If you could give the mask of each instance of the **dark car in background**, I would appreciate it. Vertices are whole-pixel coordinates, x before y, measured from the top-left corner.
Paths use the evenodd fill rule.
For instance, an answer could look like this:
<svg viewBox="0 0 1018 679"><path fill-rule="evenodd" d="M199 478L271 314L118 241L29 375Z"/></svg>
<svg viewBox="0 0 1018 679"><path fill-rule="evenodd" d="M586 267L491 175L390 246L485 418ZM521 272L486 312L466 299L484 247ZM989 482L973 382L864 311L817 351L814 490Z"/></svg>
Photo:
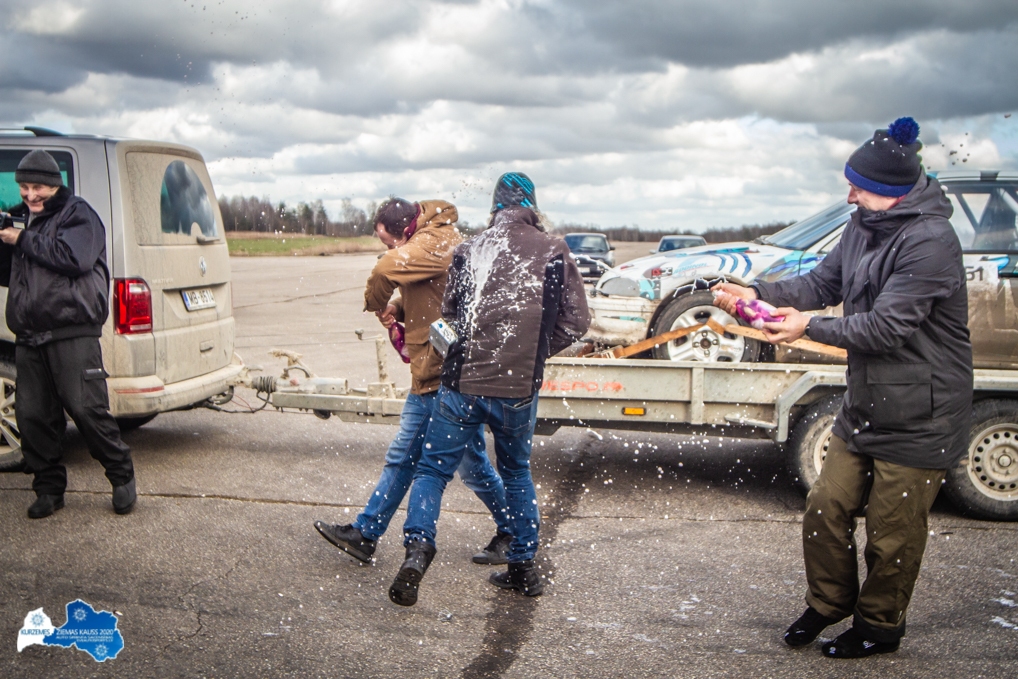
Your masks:
<svg viewBox="0 0 1018 679"><path fill-rule="evenodd" d="M581 272L585 278L600 278L603 272L608 270L615 266L615 261L613 252L615 248L604 234L594 233L568 233L564 238Z"/></svg>
<svg viewBox="0 0 1018 679"><path fill-rule="evenodd" d="M661 238L656 248L650 250L649 254L656 254L693 247L705 246L707 244L705 239L701 236L687 235L669 235Z"/></svg>

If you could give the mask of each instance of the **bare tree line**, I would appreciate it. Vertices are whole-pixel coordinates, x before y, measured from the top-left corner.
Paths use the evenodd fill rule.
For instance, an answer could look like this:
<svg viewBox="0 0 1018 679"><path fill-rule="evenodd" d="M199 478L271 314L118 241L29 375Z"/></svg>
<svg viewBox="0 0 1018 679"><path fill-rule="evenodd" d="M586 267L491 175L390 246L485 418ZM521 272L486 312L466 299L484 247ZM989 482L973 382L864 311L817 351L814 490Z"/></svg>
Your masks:
<svg viewBox="0 0 1018 679"><path fill-rule="evenodd" d="M361 236L373 234L373 225L369 222L377 207L374 202L368 202L366 210L354 206L350 200L344 199L341 203L339 219L335 221L330 219L320 199L310 203L300 202L294 207L289 207L283 202L274 205L267 197L223 197L218 200L226 231L247 231L269 233L279 232L331 236Z"/></svg>
<svg viewBox="0 0 1018 679"><path fill-rule="evenodd" d="M300 202L293 208L282 202L273 204L268 197L223 197L218 200L226 231L249 231L269 233L277 232L332 236L355 236L374 235L372 220L377 203L369 202L364 210L355 206L345 198L341 203L339 219L335 221L330 219L320 199L310 203ZM701 235L710 243L737 241L750 241L761 236L773 234L792 222L774 222L762 225L753 224L734 227L714 227L698 233L687 230L671 232L641 229L635 225L603 228L595 224L564 223L554 228L552 232L561 235L578 232L602 233L617 242L657 242L664 234ZM475 235L484 229L483 225L474 226L462 219L457 226L465 236Z"/></svg>

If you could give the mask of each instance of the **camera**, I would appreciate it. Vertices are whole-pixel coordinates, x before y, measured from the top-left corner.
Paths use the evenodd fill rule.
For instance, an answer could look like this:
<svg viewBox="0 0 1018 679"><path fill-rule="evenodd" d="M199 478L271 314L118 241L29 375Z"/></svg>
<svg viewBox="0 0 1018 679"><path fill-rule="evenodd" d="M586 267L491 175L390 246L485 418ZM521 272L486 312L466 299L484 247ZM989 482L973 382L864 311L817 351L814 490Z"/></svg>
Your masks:
<svg viewBox="0 0 1018 679"><path fill-rule="evenodd" d="M14 228L25 229L27 220L24 216L16 216L6 212L0 211L0 228L7 228L12 227Z"/></svg>

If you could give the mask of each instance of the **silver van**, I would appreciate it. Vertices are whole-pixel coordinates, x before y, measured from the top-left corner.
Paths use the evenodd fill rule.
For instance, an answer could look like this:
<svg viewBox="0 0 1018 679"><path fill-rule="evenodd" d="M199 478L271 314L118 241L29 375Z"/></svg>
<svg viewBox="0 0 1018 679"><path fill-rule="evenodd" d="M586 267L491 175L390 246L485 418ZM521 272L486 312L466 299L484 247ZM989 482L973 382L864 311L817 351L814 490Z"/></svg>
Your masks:
<svg viewBox="0 0 1018 679"><path fill-rule="evenodd" d="M40 128L0 131L0 209L5 210L22 201L13 174L22 157L33 149L45 149L57 160L70 191L88 201L106 225L106 252L111 275L110 312L101 340L112 412L124 430L140 426L161 412L190 407L231 389L231 380L241 372L242 362L234 353L235 331L232 309L229 256L220 211L202 155L192 148L163 142L115 139L81 135L64 135ZM3 387L0 412L0 470L16 468L22 463L15 413L14 334L0 321L0 375ZM6 288L0 288L0 309L6 308Z"/></svg>

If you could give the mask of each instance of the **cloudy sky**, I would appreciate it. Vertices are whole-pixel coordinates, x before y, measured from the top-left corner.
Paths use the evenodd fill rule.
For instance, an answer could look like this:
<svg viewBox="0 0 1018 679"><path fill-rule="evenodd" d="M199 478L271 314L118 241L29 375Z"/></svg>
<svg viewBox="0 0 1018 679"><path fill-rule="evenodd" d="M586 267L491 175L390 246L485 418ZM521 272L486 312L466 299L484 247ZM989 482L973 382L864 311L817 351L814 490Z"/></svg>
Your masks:
<svg viewBox="0 0 1018 679"><path fill-rule="evenodd" d="M535 180L540 205L553 221L676 230L798 219L844 195L843 161L863 140L901 114L920 121L928 169L1018 169L1018 114L1018 62L1018 4L1013 0L729 0L385 0L3 0L5 20L0 30L0 127L35 124L63 131L178 141L203 152L219 195L256 195L291 202L322 199L334 217L343 197L362 205L390 194L453 199L470 222L480 222L488 212L492 183L503 170L523 170Z"/></svg>

